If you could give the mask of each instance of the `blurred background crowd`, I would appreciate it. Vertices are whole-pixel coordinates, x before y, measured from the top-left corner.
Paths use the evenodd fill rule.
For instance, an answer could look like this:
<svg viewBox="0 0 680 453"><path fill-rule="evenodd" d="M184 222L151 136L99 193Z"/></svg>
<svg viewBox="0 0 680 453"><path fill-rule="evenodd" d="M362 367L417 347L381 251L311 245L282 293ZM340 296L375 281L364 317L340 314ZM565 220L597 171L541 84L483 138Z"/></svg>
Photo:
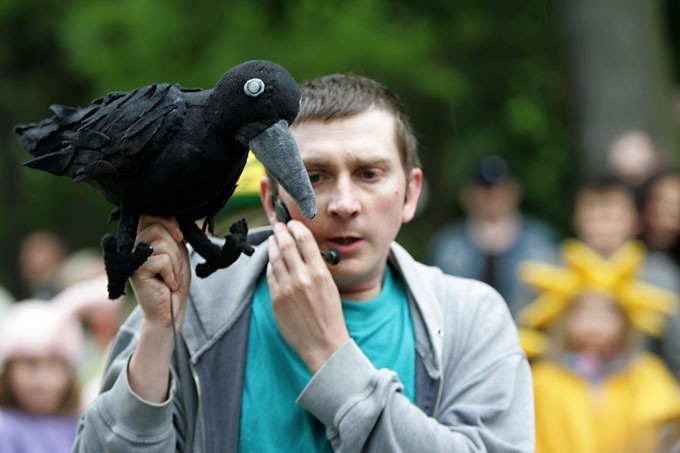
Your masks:
<svg viewBox="0 0 680 453"><path fill-rule="evenodd" d="M426 188L416 219L403 229L399 241L417 257L451 274L484 280L500 291L523 334L522 338L534 365L549 361L559 369L538 366L536 380L539 451L561 451L544 439L558 439L565 451L625 451L611 439L625 440L626 451L666 451L680 438L680 311L672 307L680 293L680 32L680 3L674 0L561 0L425 1L349 0L339 3L234 0L230 2L35 0L4 0L0 5L0 66L3 77L0 92L0 415L8 410L47 417L33 420L57 446L74 428L77 415L93 397L111 338L135 302L130 296L114 302L107 300L98 240L116 227L105 222L112 207L92 188L21 167L28 158L18 147L12 126L46 118L49 104L83 105L111 91L124 91L153 82L175 82L185 86L211 87L225 70L245 60L261 58L279 62L300 81L329 72L355 72L384 82L402 96L419 136ZM245 192L233 198L221 215L218 230L244 214L252 225L262 223L257 194ZM563 298L565 310L536 316L536 303L573 283L572 271L583 280ZM578 408L562 413L548 402L561 400L540 386L547 380L571 401L584 401ZM627 437L632 426L651 428L632 441ZM549 267L520 272L526 261L545 263ZM584 314L594 327L574 321ZM638 362L649 354L661 362ZM602 401L618 401L604 411ZM607 304L591 294L606 294ZM570 325L581 326L571 338ZM567 245L574 238L583 249ZM578 437L591 443L573 444Z"/></svg>

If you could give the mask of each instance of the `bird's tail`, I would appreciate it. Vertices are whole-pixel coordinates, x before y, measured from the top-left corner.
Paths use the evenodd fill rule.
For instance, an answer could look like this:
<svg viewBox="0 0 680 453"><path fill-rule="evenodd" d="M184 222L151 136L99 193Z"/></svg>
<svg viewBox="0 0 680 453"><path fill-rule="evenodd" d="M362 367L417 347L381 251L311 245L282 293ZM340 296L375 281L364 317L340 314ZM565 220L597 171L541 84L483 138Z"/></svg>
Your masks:
<svg viewBox="0 0 680 453"><path fill-rule="evenodd" d="M46 154L60 147L61 139L55 133L58 129L51 118L42 121L37 124L20 125L15 127L15 132L19 134L19 142L22 147L32 155L35 156Z"/></svg>
<svg viewBox="0 0 680 453"><path fill-rule="evenodd" d="M55 115L36 123L16 126L14 130L19 136L19 143L29 153L37 158L25 163L28 167L39 169L60 175L64 174L73 156L73 149L64 145L70 130L76 122L80 120L88 113L90 109L84 109L57 105L53 105L49 108Z"/></svg>
<svg viewBox="0 0 680 453"><path fill-rule="evenodd" d="M39 123L35 123L16 126L14 130L19 134L19 141L22 147L32 155L38 157L56 151L60 149L64 131L78 119L83 117L80 113L83 109L62 106L60 105L51 105L50 110L55 114L52 117L45 119Z"/></svg>
<svg viewBox="0 0 680 453"><path fill-rule="evenodd" d="M42 170L59 176L66 175L70 164L74 155L74 151L72 145L62 150L46 154L31 160L23 163L23 164L30 168Z"/></svg>

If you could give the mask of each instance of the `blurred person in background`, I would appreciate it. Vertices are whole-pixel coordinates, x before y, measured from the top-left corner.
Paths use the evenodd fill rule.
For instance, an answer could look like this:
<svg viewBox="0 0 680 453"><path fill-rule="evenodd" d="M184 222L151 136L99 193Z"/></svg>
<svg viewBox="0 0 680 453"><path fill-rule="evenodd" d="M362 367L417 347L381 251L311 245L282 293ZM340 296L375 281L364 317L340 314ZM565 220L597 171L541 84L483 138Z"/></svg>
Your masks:
<svg viewBox="0 0 680 453"><path fill-rule="evenodd" d="M602 256L607 257L614 253L624 243L636 237L640 230L640 224L635 197L632 189L626 182L617 176L610 174L606 174L593 177L586 180L579 186L574 203L573 216L574 233L577 237Z"/></svg>
<svg viewBox="0 0 680 453"><path fill-rule="evenodd" d="M77 362L78 382L81 389L81 408L83 412L98 393L102 376L112 343L119 328L127 313L123 297L113 300L108 299L107 284L107 278L102 268L101 272L97 275L78 280L62 291L52 300L53 304L59 305L75 315L81 322L83 330L83 346Z"/></svg>
<svg viewBox="0 0 680 453"><path fill-rule="evenodd" d="M56 280L60 266L66 257L66 248L62 241L52 232L44 230L38 230L25 235L20 243L18 260L20 275L30 294L30 298L37 299L51 299L58 291Z"/></svg>
<svg viewBox="0 0 680 453"><path fill-rule="evenodd" d="M620 135L613 140L608 150L607 157L608 172L620 178L629 185L637 192L651 176L660 170L667 163L662 153L648 134L640 130L630 130Z"/></svg>
<svg viewBox="0 0 680 453"><path fill-rule="evenodd" d="M534 295L530 288L516 277L516 267L519 262L530 259L551 262L557 262L557 239L552 229L545 224L521 212L522 189L519 182L512 176L507 162L499 155L488 155L479 162L462 192L461 203L467 216L444 227L434 238L429 246L428 261L448 274L481 280L494 287L508 303L511 312L514 316Z"/></svg>
<svg viewBox="0 0 680 453"><path fill-rule="evenodd" d="M641 205L642 229L640 236L650 250L658 251L667 255L676 265L680 267L680 172L676 169L666 169L650 178L645 186Z"/></svg>
<svg viewBox="0 0 680 453"><path fill-rule="evenodd" d="M0 452L58 453L71 451L75 436L79 411L79 391L76 375L76 367L80 352L82 339L79 323L74 313L50 301L28 300L13 304L0 323Z"/></svg>
<svg viewBox="0 0 680 453"><path fill-rule="evenodd" d="M563 243L564 267L535 262L523 263L519 269L521 277L539 291L539 297L519 313L518 320L520 325L537 333L542 332L545 338L542 354L532 360L536 417L536 453L601 453L605 452L628 453L655 452L668 416L680 410L680 389L671 372L656 355L644 351L642 335L659 335L665 326L664 317L677 310L677 297L672 292L637 280L636 271L644 256L644 246L638 241L628 242L608 258L604 258L581 242L571 239Z"/></svg>
<svg viewBox="0 0 680 453"><path fill-rule="evenodd" d="M70 253L63 261L59 267L56 274L55 283L56 288L61 291L81 281L89 280L102 275L105 273L105 267L102 255L99 250L90 248L84 248Z"/></svg>
<svg viewBox="0 0 680 453"><path fill-rule="evenodd" d="M581 185L576 196L573 214L573 223L575 236L605 259L615 254L625 244L640 234L641 222L633 189L621 179L612 175L595 176ZM665 288L676 294L680 294L680 269L664 254L653 251L647 251L639 268L640 278L648 282ZM668 326L661 337L652 341L650 347L664 359L676 377L680 378L680 316L676 314L668 319Z"/></svg>

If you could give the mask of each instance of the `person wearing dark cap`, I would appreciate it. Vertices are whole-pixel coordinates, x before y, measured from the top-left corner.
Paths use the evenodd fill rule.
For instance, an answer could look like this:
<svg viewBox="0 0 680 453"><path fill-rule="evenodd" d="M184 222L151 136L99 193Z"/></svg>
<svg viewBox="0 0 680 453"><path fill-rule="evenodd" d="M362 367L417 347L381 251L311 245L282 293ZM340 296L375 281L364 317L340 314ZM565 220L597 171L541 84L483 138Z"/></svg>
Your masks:
<svg viewBox="0 0 680 453"><path fill-rule="evenodd" d="M460 201L467 217L446 225L433 239L429 247L428 258L429 262L441 268L444 272L454 275L482 280L494 287L505 299L513 315L532 299L532 290L517 278L515 268L519 262L529 259L554 263L558 258L556 236L549 226L519 211L522 194L520 183L512 176L507 161L498 155L487 155L477 163L462 192Z"/></svg>

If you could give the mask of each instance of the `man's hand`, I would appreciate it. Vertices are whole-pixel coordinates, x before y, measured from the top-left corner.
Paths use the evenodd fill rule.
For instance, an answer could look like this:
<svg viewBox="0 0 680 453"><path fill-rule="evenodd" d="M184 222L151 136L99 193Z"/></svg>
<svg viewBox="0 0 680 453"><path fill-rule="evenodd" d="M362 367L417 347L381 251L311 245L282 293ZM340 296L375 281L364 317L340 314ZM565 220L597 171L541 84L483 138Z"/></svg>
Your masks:
<svg viewBox="0 0 680 453"><path fill-rule="evenodd" d="M274 314L279 330L286 341L300 356L312 373L316 372L340 346L349 340L349 334L346 327L339 292L328 269L319 252L319 248L311 233L301 222L293 220L287 224L277 223L274 227L274 233L269 239L269 264L267 268L267 274Z"/></svg>
<svg viewBox="0 0 680 453"><path fill-rule="evenodd" d="M175 318L177 330L181 328L184 313L184 308L189 289L190 275L188 253L183 242L183 235L175 219L146 216L141 216L136 243L143 242L148 244L153 248L153 253L141 267L131 276L131 284L139 304L144 313L146 321L160 326L171 327L170 306L169 302L172 295L175 312Z"/></svg>
<svg viewBox="0 0 680 453"><path fill-rule="evenodd" d="M131 285L145 318L140 337L140 342L129 363L128 378L131 389L144 400L160 404L167 398L170 366L174 345L170 299L172 298L176 331L179 332L183 323L190 282L190 275L188 252L183 242L183 236L176 221L172 219L142 216L140 220L136 242L145 242L152 247L153 253L146 261L131 277Z"/></svg>

